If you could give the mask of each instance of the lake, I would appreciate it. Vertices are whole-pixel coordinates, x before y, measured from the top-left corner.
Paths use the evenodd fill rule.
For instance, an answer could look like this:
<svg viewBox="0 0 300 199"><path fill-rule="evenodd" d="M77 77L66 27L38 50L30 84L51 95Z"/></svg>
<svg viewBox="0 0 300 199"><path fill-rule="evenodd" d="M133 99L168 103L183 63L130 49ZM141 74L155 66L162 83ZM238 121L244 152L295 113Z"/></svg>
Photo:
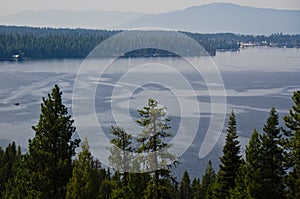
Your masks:
<svg viewBox="0 0 300 199"><path fill-rule="evenodd" d="M148 98L154 98L162 105L167 107L167 113L171 120L172 131L176 139L176 148L182 156L180 165L174 171L178 176L186 168L192 177L200 176L210 159L217 166L226 134L227 117L232 110L236 113L239 134L242 147L246 144L253 129L261 130L271 107L275 107L279 113L281 126L283 116L288 114L288 111L293 104L291 98L293 91L300 89L300 49L272 48L247 48L237 52L217 52L216 57L192 57L184 59L176 58L133 58L113 60L83 60L79 59L41 60L18 62L0 62L0 146L4 147L14 140L26 152L29 138L35 136L31 126L37 124L40 112L41 98L49 93L55 84L58 84L63 92L63 100L75 120L80 138L87 136L95 153L105 146L99 146L98 137L97 131L102 132L109 138L108 130L111 124L118 124L134 135L142 129L133 122L138 118L137 110L146 105ZM204 143L210 143L205 148L200 159L199 150ZM211 121L217 122L210 135ZM222 120L223 116L227 116L224 125ZM216 131L220 128L222 133Z"/></svg>

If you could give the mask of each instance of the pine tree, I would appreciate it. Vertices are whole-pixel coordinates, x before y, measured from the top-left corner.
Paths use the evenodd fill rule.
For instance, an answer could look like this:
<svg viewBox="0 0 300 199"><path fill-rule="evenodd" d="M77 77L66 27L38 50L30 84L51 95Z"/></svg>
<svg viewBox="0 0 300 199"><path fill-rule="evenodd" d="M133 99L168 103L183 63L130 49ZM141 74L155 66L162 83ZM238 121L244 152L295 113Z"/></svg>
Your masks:
<svg viewBox="0 0 300 199"><path fill-rule="evenodd" d="M201 188L201 198L210 198L208 197L212 195L212 186L215 180L216 176L215 172L212 166L212 163L209 159L209 161L204 174L202 177Z"/></svg>
<svg viewBox="0 0 300 199"><path fill-rule="evenodd" d="M264 192L263 186L264 182L263 177L263 160L264 158L261 152L262 148L262 144L259 133L258 133L255 128L251 136L250 140L247 146L246 147L246 163L244 167L243 168L243 173L245 178L243 184L244 182L244 186L248 186L244 189L247 189L250 195L254 198L260 198L263 196L262 192ZM245 187L241 186L239 186L243 188Z"/></svg>
<svg viewBox="0 0 300 199"><path fill-rule="evenodd" d="M17 169L21 159L21 152L20 145L17 149L15 142L11 142L6 148L4 152L0 146L0 196L2 195L4 198L5 194L5 189L6 191L5 184L7 183L11 180L13 179L17 172Z"/></svg>
<svg viewBox="0 0 300 199"><path fill-rule="evenodd" d="M191 183L188 172L185 170L180 183L180 199L191 199L193 196L191 185Z"/></svg>
<svg viewBox="0 0 300 199"><path fill-rule="evenodd" d="M42 194L39 192L33 190L29 190L28 187L30 187L33 182L30 174L27 168L26 170L23 165L26 160L25 161L25 156L22 156L21 159L20 164L17 170L17 172L13 179L9 180L6 184L6 189L4 198L6 199L10 199L12 198L16 199L35 198L43 198Z"/></svg>
<svg viewBox="0 0 300 199"><path fill-rule="evenodd" d="M143 168L150 170L153 175L151 180L149 182L147 190L149 194L147 195L157 199L161 197L161 195L166 193L165 189L164 191L165 186L160 186L160 180L166 183L170 184L170 168L171 167L167 166L175 161L176 157L168 152L169 144L165 143L163 139L172 136L168 131L171 127L169 125L169 120L166 116L166 107L159 107L158 103L153 99L148 99L148 105L142 109L137 111L142 118L136 122L144 128L143 132L138 136L137 140L140 144L140 146L137 150L140 154L147 153L146 157L142 157L142 162Z"/></svg>
<svg viewBox="0 0 300 199"><path fill-rule="evenodd" d="M127 185L128 179L128 172L129 172L132 165L133 158L131 154L132 150L131 146L130 146L132 142L131 139L131 135L127 134L124 129L121 128L117 126L111 126L111 134L115 136L111 141L111 143L115 145L110 149L110 153L111 153L108 159L109 159L110 164L114 167L114 169L121 173L123 176L122 180L123 184L126 188Z"/></svg>
<svg viewBox="0 0 300 199"><path fill-rule="evenodd" d="M280 145L282 136L280 128L278 126L279 122L278 119L278 115L275 109L273 107L270 112L269 116L263 129L264 132L261 136L261 142L262 146L260 151L262 162L261 168L262 170L261 175L263 179L262 186L263 191L260 196L262 198L283 198L283 189L284 191L283 182L283 177L285 173L283 169L283 149Z"/></svg>
<svg viewBox="0 0 300 199"><path fill-rule="evenodd" d="M248 187L248 185L246 181L245 169L245 165L241 165L241 167L237 174L236 178L235 179L235 187L231 188L229 191L229 198L232 199L254 199L254 197L251 197Z"/></svg>
<svg viewBox="0 0 300 199"><path fill-rule="evenodd" d="M173 197L176 196L176 193L173 186L172 179L169 178L171 177L165 177L159 180L159 184L157 188L159 193L160 198L164 198L169 199L175 198Z"/></svg>
<svg viewBox="0 0 300 199"><path fill-rule="evenodd" d="M202 197L201 192L201 188L200 179L198 178L194 178L193 182L192 183L193 198L196 199L201 199L205 197Z"/></svg>
<svg viewBox="0 0 300 199"><path fill-rule="evenodd" d="M120 187L122 188L115 188L113 189L111 194L110 199L121 199L119 198L124 199L132 199L127 195L129 194L125 191L124 187Z"/></svg>
<svg viewBox="0 0 300 199"><path fill-rule="evenodd" d="M147 187L145 191L145 199L153 199L159 196L156 196L156 192L158 192L157 190L158 184L159 183L155 184L154 179L155 178L151 177L149 183L148 181Z"/></svg>
<svg viewBox="0 0 300 199"><path fill-rule="evenodd" d="M109 172L108 173L108 174L101 183L99 190L99 193L98 198L101 199L110 199L111 197L111 195L113 190L116 186L116 184L111 180Z"/></svg>
<svg viewBox="0 0 300 199"><path fill-rule="evenodd" d="M287 197L290 198L300 198L300 91L295 91L292 98L294 102L294 104L289 112L289 115L284 117L285 124L286 126L289 130L285 132L286 136L288 137L287 141L285 145L287 153L285 157L288 166L290 171L287 178Z"/></svg>
<svg viewBox="0 0 300 199"><path fill-rule="evenodd" d="M128 194L127 187L127 185L124 185L123 181L122 183L122 174L117 170L116 170L113 175L111 180L112 190L111 195L110 193L110 198L113 199L123 198L124 199L129 198L127 194Z"/></svg>
<svg viewBox="0 0 300 199"><path fill-rule="evenodd" d="M130 198L144 198L145 190L146 190L150 180L151 180L150 174L148 173L129 173L128 178L128 194Z"/></svg>
<svg viewBox="0 0 300 199"><path fill-rule="evenodd" d="M3 170L4 170L3 168L6 162L5 161L5 157L4 152L1 146L0 147L0 189L1 187L0 192L0 196L4 194L5 188L6 179L5 181L4 179L4 175L5 175Z"/></svg>
<svg viewBox="0 0 300 199"><path fill-rule="evenodd" d="M31 140L29 140L29 151L22 160L16 176L11 184L13 188L7 195L7 197L20 198L51 198L55 199L60 198L65 198L66 192L66 186L72 174L72 158L75 154L75 149L79 144L80 140L72 140L72 136L75 131L74 122L68 114L67 108L62 103L62 93L56 84L51 94L48 94L48 99L43 98L43 102L41 105L41 112L39 121L37 125L32 128L35 132L35 137Z"/></svg>
<svg viewBox="0 0 300 199"><path fill-rule="evenodd" d="M134 172L130 172L128 175L128 181L127 188L128 196L131 198L144 198L145 196L145 191L147 188L149 181L150 183L151 177L151 176L149 172L146 172L136 173L136 171L139 171L140 167L140 161L137 159L133 159L132 164L132 171Z"/></svg>
<svg viewBox="0 0 300 199"><path fill-rule="evenodd" d="M147 189L145 191L144 198L147 199L152 199L157 197L156 193L157 195L158 193L158 198L162 198L171 199L175 197L176 199L177 195L176 191L175 191L170 179L166 177L164 178L160 178L157 184L155 184L155 179L154 175L153 175L147 185Z"/></svg>
<svg viewBox="0 0 300 199"><path fill-rule="evenodd" d="M236 139L238 138L236 126L236 121L234 112L232 112L230 116L227 131L227 135L225 141L225 145L223 148L223 156L219 159L221 160L220 169L217 176L217 187L214 193L215 197L218 198L225 198L229 196L229 190L235 186L235 180L238 171L242 162L241 160L240 149L239 141Z"/></svg>
<svg viewBox="0 0 300 199"><path fill-rule="evenodd" d="M86 138L83 142L82 146L82 151L78 154L78 158L74 161L74 165L72 175L72 177L70 181L67 185L67 191L66 198L68 199L75 198L73 199L78 199L83 198L81 199L90 198L97 198L100 185L101 181L100 180L101 178L99 170L101 170L100 164L93 157L89 150L89 146Z"/></svg>
<svg viewBox="0 0 300 199"><path fill-rule="evenodd" d="M246 146L246 163L241 168L239 174L236 179L236 187L230 191L230 198L247 198L251 197L256 198L283 198L283 183L282 179L285 173L283 167L283 149L281 145L281 136L282 136L280 128L278 126L278 116L275 109L272 108L269 116L263 129L263 133L261 136L255 129L253 132L250 140L248 146Z"/></svg>

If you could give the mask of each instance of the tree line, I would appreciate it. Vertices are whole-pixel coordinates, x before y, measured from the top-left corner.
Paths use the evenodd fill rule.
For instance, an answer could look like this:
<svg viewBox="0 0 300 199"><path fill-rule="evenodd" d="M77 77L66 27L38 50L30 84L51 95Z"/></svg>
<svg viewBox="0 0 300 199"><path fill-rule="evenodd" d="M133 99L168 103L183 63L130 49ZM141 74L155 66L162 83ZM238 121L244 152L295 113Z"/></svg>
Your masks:
<svg viewBox="0 0 300 199"><path fill-rule="evenodd" d="M112 31L108 30L73 29L39 28L27 27L7 26L2 25L0 28L0 58L3 59L11 58L14 54L18 54L24 57L33 59L54 58L85 58L99 43L116 34L122 32L116 30ZM269 36L257 35L259 36L247 35L243 35L228 33L206 34L183 32L182 33L192 38L202 45L205 50L211 55L215 55L217 50L239 50L240 42L246 43L249 42L256 43L259 45L266 45L275 44L279 47L300 47L300 35L293 35L273 34ZM122 56L129 57L170 56L175 56L173 52L168 52L157 49L147 49L145 50L138 50L133 52L129 52ZM112 57L114 52L108 52ZM179 41L174 41L175 43Z"/></svg>
<svg viewBox="0 0 300 199"><path fill-rule="evenodd" d="M83 139L80 151L76 157L75 150L82 141L72 137L76 130L71 116L62 102L62 93L56 84L52 91L47 97L42 99L40 117L37 125L32 127L35 132L34 138L29 140L28 153L22 154L20 149L14 141L4 149L0 148L0 190L2 198L102 198L106 199L115 198L176 198L181 199L222 198L300 198L300 91L295 91L292 98L294 103L288 115L284 117L285 127L280 127L278 115L275 108L271 109L261 133L254 129L245 151L245 158L240 153L240 143L238 139L236 118L233 110L229 118L226 137L218 171L214 171L211 160L208 163L205 172L201 178L190 179L188 171L184 172L179 182L171 173L171 169L179 163L177 157L167 151L170 146L164 139L171 136L170 131L169 120L166 114L165 107L160 106L154 99L149 99L145 107L137 111L140 116L136 123L143 127L143 131L134 139L120 127L112 126L110 132L112 136L111 142L115 147L110 148L109 164L115 169L106 168L91 154L87 139ZM139 155L133 158L130 152L135 152ZM152 155L145 156L145 152Z"/></svg>

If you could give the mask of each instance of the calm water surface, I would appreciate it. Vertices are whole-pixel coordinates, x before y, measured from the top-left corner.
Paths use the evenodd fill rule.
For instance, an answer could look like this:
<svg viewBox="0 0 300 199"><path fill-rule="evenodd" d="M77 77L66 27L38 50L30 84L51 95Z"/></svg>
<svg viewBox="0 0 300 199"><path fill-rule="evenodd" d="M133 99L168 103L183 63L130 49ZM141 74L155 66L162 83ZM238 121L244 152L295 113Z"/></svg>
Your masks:
<svg viewBox="0 0 300 199"><path fill-rule="evenodd" d="M191 145L181 158L182 163L173 171L180 176L183 169L189 170L191 176L200 176L209 159L213 160L216 165L220 156L226 130L226 122L220 139L216 138L217 143L211 152L203 159L198 159L198 153L208 127L210 116L212 111L210 106L211 100L204 78L185 61L178 58L149 58L145 59L121 59L113 63L104 71L107 61L92 60L84 64L82 59L27 61L21 63L7 62L0 62L0 146L4 147L9 143L14 140L22 147L23 151L27 151L28 139L34 136L31 126L36 125L39 117L41 98L51 91L54 84L58 84L62 90L64 102L72 114L72 99L74 80L81 66L88 64L95 70L103 71L100 82L96 73L85 73L86 81L81 84L88 90L93 85L97 85L93 91L95 99L95 110L98 122L102 124L101 128L106 132L110 124L118 124L134 134L141 130L133 123L137 116L136 110L144 106L148 97L153 97L168 108L172 128L175 133L180 129L180 122L185 121L192 123L200 121L196 136ZM221 52L212 58L213 62L208 57L189 58L194 62L198 64L200 72L210 72L210 64L214 62L217 66L223 79L226 91L227 107L227 114L234 110L237 117L238 131L242 145L246 144L253 129L261 130L271 107L275 107L281 118L287 114L292 104L291 97L293 91L300 90L300 49L250 48L236 52ZM191 93L184 85L184 79L191 85L190 89L194 92L198 103L200 112L193 106ZM88 112L75 119L84 121L88 128L96 126L88 120ZM183 128L186 132L193 131L192 124L182 122ZM178 99L178 94L182 98L184 103ZM214 93L218 96L218 90Z"/></svg>

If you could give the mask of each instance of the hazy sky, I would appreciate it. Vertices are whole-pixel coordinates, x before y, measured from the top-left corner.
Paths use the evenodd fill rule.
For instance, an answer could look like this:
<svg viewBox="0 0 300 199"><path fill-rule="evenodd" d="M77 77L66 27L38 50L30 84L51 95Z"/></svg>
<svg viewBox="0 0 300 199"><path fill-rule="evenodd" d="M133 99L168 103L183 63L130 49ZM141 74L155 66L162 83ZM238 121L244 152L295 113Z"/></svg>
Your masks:
<svg viewBox="0 0 300 199"><path fill-rule="evenodd" d="M201 5L210 3L215 2L225 2L234 3L242 5L247 5L257 7L300 10L300 0L0 0L0 16L8 15L13 14L19 12L23 10L35 10L56 9L79 10L106 10L129 11L134 11L141 12L154 13L170 11L174 10L183 9L195 5Z"/></svg>

